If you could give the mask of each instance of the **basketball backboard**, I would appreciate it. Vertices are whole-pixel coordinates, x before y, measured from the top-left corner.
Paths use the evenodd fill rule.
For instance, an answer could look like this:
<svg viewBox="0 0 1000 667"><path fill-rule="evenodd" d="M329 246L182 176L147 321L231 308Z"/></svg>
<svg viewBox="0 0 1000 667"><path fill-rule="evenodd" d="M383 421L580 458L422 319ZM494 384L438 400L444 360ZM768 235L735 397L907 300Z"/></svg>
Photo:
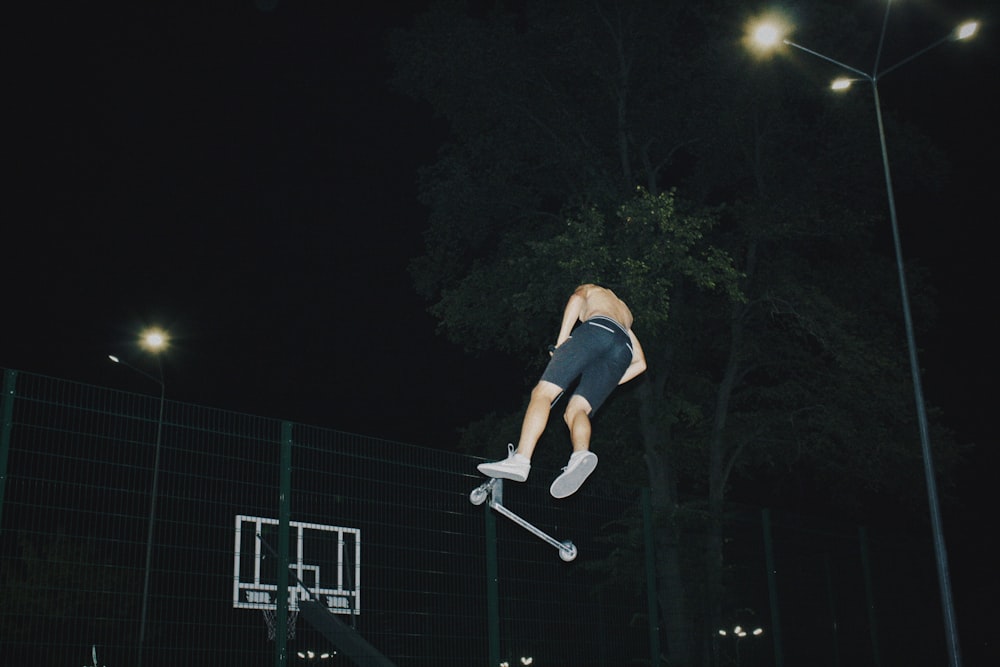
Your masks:
<svg viewBox="0 0 1000 667"><path fill-rule="evenodd" d="M334 613L360 615L360 529L337 526L289 521L289 545L288 610L297 612L300 601L311 597ZM270 549L278 550L279 520L245 515L235 515L235 546L233 592L233 608L275 610L277 606L277 557Z"/></svg>

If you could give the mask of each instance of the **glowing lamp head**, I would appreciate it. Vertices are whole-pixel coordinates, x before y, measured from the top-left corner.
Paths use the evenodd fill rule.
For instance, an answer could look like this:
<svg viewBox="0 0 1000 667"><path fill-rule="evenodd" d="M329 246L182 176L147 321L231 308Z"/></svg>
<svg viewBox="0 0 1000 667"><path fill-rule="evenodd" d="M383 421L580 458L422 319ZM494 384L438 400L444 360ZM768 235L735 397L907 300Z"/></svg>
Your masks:
<svg viewBox="0 0 1000 667"><path fill-rule="evenodd" d="M169 338L165 331L158 328L151 328L144 331L141 335L141 346L145 349L151 352L159 352L166 348L169 342Z"/></svg>
<svg viewBox="0 0 1000 667"><path fill-rule="evenodd" d="M772 47L780 41L781 37L781 33L775 24L768 23L762 24L756 27L753 32L753 41L763 47Z"/></svg>
<svg viewBox="0 0 1000 667"><path fill-rule="evenodd" d="M771 13L765 16L759 16L746 24L743 40L745 46L752 51L762 56L776 51L782 44L786 43L785 37L791 30L791 26L784 16L777 13Z"/></svg>
<svg viewBox="0 0 1000 667"><path fill-rule="evenodd" d="M977 21L969 21L962 24L956 29L955 36L956 39L961 40L972 38L977 33L979 25Z"/></svg>

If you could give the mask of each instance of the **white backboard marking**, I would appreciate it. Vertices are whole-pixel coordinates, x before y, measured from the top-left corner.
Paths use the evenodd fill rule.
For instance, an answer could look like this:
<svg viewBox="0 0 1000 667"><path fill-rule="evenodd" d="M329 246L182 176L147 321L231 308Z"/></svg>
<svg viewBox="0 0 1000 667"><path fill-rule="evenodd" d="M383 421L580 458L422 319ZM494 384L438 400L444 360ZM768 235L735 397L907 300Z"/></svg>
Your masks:
<svg viewBox="0 0 1000 667"><path fill-rule="evenodd" d="M294 521L290 521L288 609L297 612L300 600L314 598L335 613L360 615L360 560L361 550L360 529ZM268 547L277 551L279 520L246 515L235 515L234 575L233 580L233 608L277 609L277 558Z"/></svg>

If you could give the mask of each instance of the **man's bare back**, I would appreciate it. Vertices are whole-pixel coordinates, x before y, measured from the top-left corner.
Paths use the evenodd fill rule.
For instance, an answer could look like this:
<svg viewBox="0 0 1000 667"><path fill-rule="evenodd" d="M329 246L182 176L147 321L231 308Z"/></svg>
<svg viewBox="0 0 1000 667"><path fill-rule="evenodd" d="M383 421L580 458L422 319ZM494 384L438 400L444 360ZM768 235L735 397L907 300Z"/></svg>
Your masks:
<svg viewBox="0 0 1000 667"><path fill-rule="evenodd" d="M582 322L596 316L603 316L611 318L627 329L631 329L633 321L633 316L628 306L609 289L593 284L583 284L576 289L575 294L583 299L578 319Z"/></svg>

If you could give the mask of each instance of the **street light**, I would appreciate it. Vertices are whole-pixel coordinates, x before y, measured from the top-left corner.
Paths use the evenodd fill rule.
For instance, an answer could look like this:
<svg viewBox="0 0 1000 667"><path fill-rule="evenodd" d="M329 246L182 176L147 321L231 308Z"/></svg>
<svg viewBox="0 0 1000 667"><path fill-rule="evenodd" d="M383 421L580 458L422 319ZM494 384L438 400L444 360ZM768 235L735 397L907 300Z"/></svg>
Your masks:
<svg viewBox="0 0 1000 667"><path fill-rule="evenodd" d="M333 659L337 651L317 653L312 650L306 650L304 651L298 651L296 655L300 659L309 662L324 661Z"/></svg>
<svg viewBox="0 0 1000 667"><path fill-rule="evenodd" d="M736 625L730 632L725 629L719 629L718 634L722 637L733 636L735 647L735 663L740 666L740 660L739 641L749 636L760 637L764 632L762 628L758 627L750 631L747 630L740 625Z"/></svg>
<svg viewBox="0 0 1000 667"><path fill-rule="evenodd" d="M162 362L159 353L166 349L170 338L165 332L157 328L143 330L140 337L140 347L156 355L159 375L154 376L112 355L107 356L112 362L125 366L159 384L160 388L159 414L157 423L153 475L149 515L148 519L143 592L140 624L138 666L142 667L147 615L152 545L158 490L158 484L165 399L165 385Z"/></svg>
<svg viewBox="0 0 1000 667"><path fill-rule="evenodd" d="M784 38L786 28L778 22L767 21L757 24L751 31L753 42L764 48L773 47L779 43L801 50L857 75L871 84L872 88L885 180L907 341L922 450L925 478L928 494L938 576L946 629L950 666L957 667L961 664L946 553L943 536L925 405L922 388L903 260L878 87L878 81L887 74L932 49L946 42L968 39L978 31L978 21L967 21L945 36L882 71L878 71L892 0L887 0L877 52L871 74L855 68ZM842 77L835 80L831 87L838 91L847 90L854 80Z"/></svg>

